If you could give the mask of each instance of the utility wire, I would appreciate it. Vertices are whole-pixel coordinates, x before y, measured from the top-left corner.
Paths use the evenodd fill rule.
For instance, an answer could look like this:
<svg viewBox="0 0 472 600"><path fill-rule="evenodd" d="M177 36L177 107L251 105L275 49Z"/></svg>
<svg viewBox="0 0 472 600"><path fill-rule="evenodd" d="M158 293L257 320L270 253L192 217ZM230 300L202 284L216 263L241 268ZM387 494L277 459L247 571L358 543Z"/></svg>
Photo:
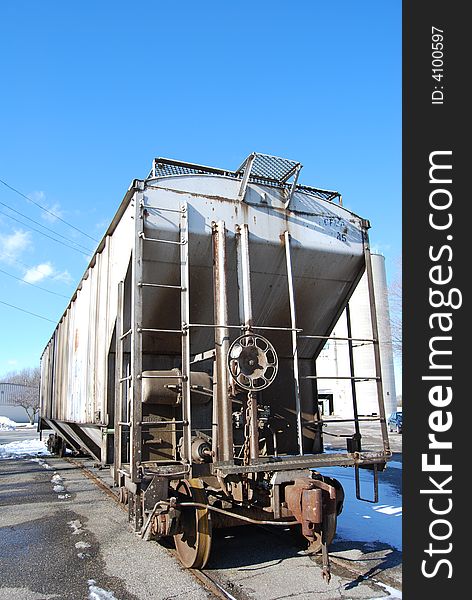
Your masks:
<svg viewBox="0 0 472 600"><path fill-rule="evenodd" d="M29 311L8 303L1 300L0 299L0 303L20 311L31 315L36 317L50 322L54 324L57 322L45 317Z"/></svg>
<svg viewBox="0 0 472 600"><path fill-rule="evenodd" d="M42 210L54 217L93 241L98 243L99 240L96 239L60 217L40 204L10 185L4 181L0 179L0 182L8 188L24 198L30 202L31 202L37 206Z"/></svg>
<svg viewBox="0 0 472 600"><path fill-rule="evenodd" d="M25 268L29 270L33 270L37 268L37 266L32 266L25 263L17 259L12 257L11 255L5 253L1 255L0 256L0 261L5 260L5 258L8 263L12 262Z"/></svg>
<svg viewBox="0 0 472 600"><path fill-rule="evenodd" d="M46 292L59 296L66 299L69 299L69 297L64 295L42 287L18 277L7 272L0 268L0 272L23 283L27 284L34 287Z"/></svg>
<svg viewBox="0 0 472 600"><path fill-rule="evenodd" d="M38 225L48 231L52 233L56 236L61 238L74 244L78 247L82 249L87 252L92 252L94 251L78 243L46 226L29 217L23 213L13 208L5 203L0 201L0 205L4 206L15 213L32 222ZM4 214L6 213L1 213Z"/></svg>
<svg viewBox="0 0 472 600"><path fill-rule="evenodd" d="M7 262L13 262L16 264L26 268L27 269L35 269L38 267L36 266L29 265L15 258L14 258L9 254L5 253L1 255L0 256L0 261L5 260L5 258Z"/></svg>
<svg viewBox="0 0 472 600"><path fill-rule="evenodd" d="M0 261L6 259L7 263L11 261L28 269L32 269L36 268L23 262L17 259L12 257L10 254L5 253L1 255L0 256Z"/></svg>
<svg viewBox="0 0 472 600"><path fill-rule="evenodd" d="M59 240L35 228L30 226L16 218L9 215L3 211L0 211L0 213L17 222L24 226L29 228L46 237L54 241L79 253L83 255L85 252L77 248Z"/></svg>

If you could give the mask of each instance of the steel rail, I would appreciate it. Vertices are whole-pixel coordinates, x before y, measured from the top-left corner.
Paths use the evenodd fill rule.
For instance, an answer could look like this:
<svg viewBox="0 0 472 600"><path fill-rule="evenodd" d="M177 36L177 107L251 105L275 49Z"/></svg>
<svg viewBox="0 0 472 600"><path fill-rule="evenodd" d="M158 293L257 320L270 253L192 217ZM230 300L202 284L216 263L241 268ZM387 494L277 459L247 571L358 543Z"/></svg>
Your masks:
<svg viewBox="0 0 472 600"><path fill-rule="evenodd" d="M201 570L184 568L189 572L207 589L218 598L222 600L239 600L228 591L212 576ZM72 458L64 457L64 460L79 468L81 472L109 497L114 501L123 512L128 512L127 506L120 501L118 494L85 466ZM160 547L181 564L181 561L176 551L161 545Z"/></svg>

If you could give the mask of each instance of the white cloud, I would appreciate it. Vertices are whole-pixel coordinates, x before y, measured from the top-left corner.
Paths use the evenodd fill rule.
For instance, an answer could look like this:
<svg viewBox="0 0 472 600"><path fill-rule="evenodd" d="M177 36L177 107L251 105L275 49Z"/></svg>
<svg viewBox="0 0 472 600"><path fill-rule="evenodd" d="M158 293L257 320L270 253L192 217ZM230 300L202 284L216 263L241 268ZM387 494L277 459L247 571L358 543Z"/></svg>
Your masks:
<svg viewBox="0 0 472 600"><path fill-rule="evenodd" d="M68 285L70 285L73 281L73 279L68 270L64 270L64 271L60 273L56 273L53 278L55 280L60 281Z"/></svg>
<svg viewBox="0 0 472 600"><path fill-rule="evenodd" d="M58 218L62 218L63 212L60 207L60 204L57 202L49 206L46 202L46 194L42 191L35 191L28 195L33 200L38 203L42 205L48 212L43 211L41 215L44 220L50 223L54 223Z"/></svg>
<svg viewBox="0 0 472 600"><path fill-rule="evenodd" d="M22 280L29 283L37 283L48 277L52 276L54 274L54 270L51 264L49 263L42 263L38 265L27 270Z"/></svg>
<svg viewBox="0 0 472 600"><path fill-rule="evenodd" d="M23 277L23 281L27 283L37 283L48 278L55 281L59 281L68 285L73 284L73 279L67 269L61 272L57 271L53 265L48 261L37 265L28 269Z"/></svg>
<svg viewBox="0 0 472 600"><path fill-rule="evenodd" d="M31 236L30 232L26 232L22 230L16 230L13 234L7 235L0 235L0 260L7 262L17 259L22 253L32 245Z"/></svg>
<svg viewBox="0 0 472 600"><path fill-rule="evenodd" d="M46 194L42 191L34 191L29 194L29 198L30 198L39 203L43 202L46 198Z"/></svg>
<svg viewBox="0 0 472 600"><path fill-rule="evenodd" d="M60 203L56 203L50 206L49 207L46 203L45 208L50 212L43 212L42 215L43 219L51 223L56 221L63 216L63 211L60 210Z"/></svg>

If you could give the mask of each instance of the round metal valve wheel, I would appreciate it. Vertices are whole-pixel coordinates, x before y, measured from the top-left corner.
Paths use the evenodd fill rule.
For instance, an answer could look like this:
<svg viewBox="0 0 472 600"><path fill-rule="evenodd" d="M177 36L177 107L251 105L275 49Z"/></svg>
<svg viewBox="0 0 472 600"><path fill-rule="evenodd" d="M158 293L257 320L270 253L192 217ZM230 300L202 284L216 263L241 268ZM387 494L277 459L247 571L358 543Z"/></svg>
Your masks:
<svg viewBox="0 0 472 600"><path fill-rule="evenodd" d="M278 359L275 350L270 342L262 336L255 334L246 334L237 338L232 344L228 353L228 367L232 377L239 387L248 391L258 391L267 388L273 381L277 375L278 365Z"/></svg>
<svg viewBox="0 0 472 600"><path fill-rule="evenodd" d="M183 565L187 568L201 569L205 566L209 558L211 549L211 539L212 535L210 514L207 509L191 507L182 507L181 518L181 525L182 533L174 535L174 540L177 553ZM178 484L176 490L178 494L180 502L195 502L207 504L207 496L200 479L192 479L188 480L181 480Z"/></svg>

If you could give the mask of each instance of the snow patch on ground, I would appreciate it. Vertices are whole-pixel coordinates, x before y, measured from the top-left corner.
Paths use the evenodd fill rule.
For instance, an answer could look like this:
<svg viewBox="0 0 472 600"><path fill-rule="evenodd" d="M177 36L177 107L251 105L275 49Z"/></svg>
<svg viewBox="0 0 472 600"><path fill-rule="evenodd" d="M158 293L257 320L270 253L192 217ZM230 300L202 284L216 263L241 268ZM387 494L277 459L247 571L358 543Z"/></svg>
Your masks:
<svg viewBox="0 0 472 600"><path fill-rule="evenodd" d="M52 456L47 449L45 442L38 440L23 440L0 445L0 459L9 459L28 458L33 462L37 462L42 467L49 470L54 469L46 461L41 458L43 456ZM50 480L53 485L53 491L58 494L58 500L66 500L72 496L67 492L63 479L56 471ZM1 417L3 423L5 423L5 417Z"/></svg>
<svg viewBox="0 0 472 600"><path fill-rule="evenodd" d="M7 417L3 416L0 416L0 430L3 430L12 431L16 430L17 425L18 424Z"/></svg>
<svg viewBox="0 0 472 600"><path fill-rule="evenodd" d="M64 484L64 480L56 471L51 480L53 484L53 491L58 494L58 500L64 500L69 498L72 496L69 494L65 492L67 492L66 488Z"/></svg>
<svg viewBox="0 0 472 600"><path fill-rule="evenodd" d="M84 551L92 547L90 543L84 542L76 542L75 546L77 550L81 550L84 552L78 552L77 555L82 561L86 558L91 558L91 554L87 552ZM93 596L93 598L98 597L96 598L101 598L103 597L101 596ZM77 533L84 533L82 529ZM107 596L102 596L105 598L109 597ZM99 589L101 588L96 588Z"/></svg>
<svg viewBox="0 0 472 600"><path fill-rule="evenodd" d="M39 465L40 466L48 470L52 470L54 468L51 466L41 458L33 458L32 457L31 462L37 462Z"/></svg>
<svg viewBox="0 0 472 600"><path fill-rule="evenodd" d="M357 500L355 490L355 475L354 468L333 467L322 469L322 474L337 478L343 487L345 492L344 509L338 518L337 531L335 540L354 541L361 541L366 544L376 542L388 545L398 550L402 551L402 497L396 488L381 479L381 473L379 479L379 503L374 504ZM361 492L364 497L373 497L373 477L372 472L360 469L360 476Z"/></svg>
<svg viewBox="0 0 472 600"><path fill-rule="evenodd" d="M88 582L89 589L88 600L117 600L113 593L113 592L105 590L97 586L95 580L91 579Z"/></svg>
<svg viewBox="0 0 472 600"><path fill-rule="evenodd" d="M0 459L6 459L25 458L33 456L50 456L50 454L46 447L46 445L43 441L37 440L26 440L24 441L18 441L0 445Z"/></svg>
<svg viewBox="0 0 472 600"><path fill-rule="evenodd" d="M78 520L72 520L74 521L70 521L66 524L68 524L72 530L72 534L74 535L78 535L84 532L82 528L82 523Z"/></svg>
<svg viewBox="0 0 472 600"><path fill-rule="evenodd" d="M383 600L402 599L402 593L401 591L397 589L375 580L375 584L385 589L389 594L389 596L384 596L380 598L376 599L379 600Z"/></svg>

